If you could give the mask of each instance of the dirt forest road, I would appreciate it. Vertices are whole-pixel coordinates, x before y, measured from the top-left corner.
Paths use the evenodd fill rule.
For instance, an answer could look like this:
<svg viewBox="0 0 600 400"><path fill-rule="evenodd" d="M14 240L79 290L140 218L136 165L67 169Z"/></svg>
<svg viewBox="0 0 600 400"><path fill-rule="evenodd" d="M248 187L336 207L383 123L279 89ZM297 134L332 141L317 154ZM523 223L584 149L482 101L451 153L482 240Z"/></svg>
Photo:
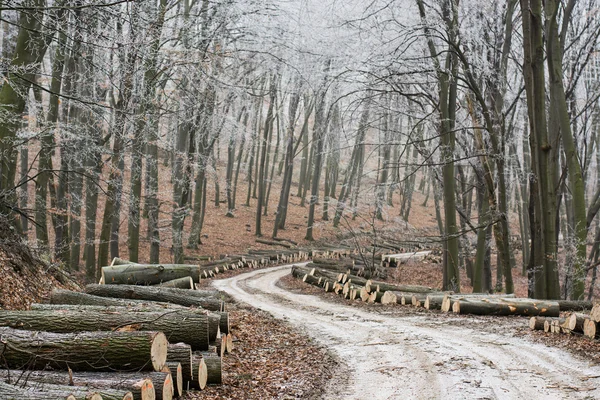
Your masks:
<svg viewBox="0 0 600 400"><path fill-rule="evenodd" d="M600 366L593 366L561 350L507 335L501 335L446 323L448 319L443 320L430 316L391 317L380 313L363 311L344 305L327 302L317 297L289 292L276 285L278 280L290 272L291 266L281 266L246 273L226 280L215 281L214 285L237 300L266 311L302 329L319 343L331 349L346 366L343 373L332 382L323 399L543 399L600 399Z"/></svg>

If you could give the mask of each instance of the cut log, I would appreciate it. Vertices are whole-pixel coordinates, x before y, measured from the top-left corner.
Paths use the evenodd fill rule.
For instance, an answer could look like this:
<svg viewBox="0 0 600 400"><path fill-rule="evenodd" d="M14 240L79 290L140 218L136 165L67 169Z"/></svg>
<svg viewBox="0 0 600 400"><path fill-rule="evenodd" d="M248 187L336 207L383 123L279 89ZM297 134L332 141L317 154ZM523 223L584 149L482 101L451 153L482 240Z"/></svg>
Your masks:
<svg viewBox="0 0 600 400"><path fill-rule="evenodd" d="M183 396L184 387L183 386L183 377L181 364L178 362L171 362L167 361L163 370L163 371L171 374L172 379L173 393L173 397L178 397Z"/></svg>
<svg viewBox="0 0 600 400"><path fill-rule="evenodd" d="M381 303L382 295L383 297L383 292L376 291L378 292L372 292L369 296L368 303Z"/></svg>
<svg viewBox="0 0 600 400"><path fill-rule="evenodd" d="M10 328L0 328L0 340L6 344L3 348L3 366L19 369L25 366L34 369L43 369L47 367L85 371L104 370L149 370L160 371L166 362L168 341L163 332L89 332L64 334L18 330Z"/></svg>
<svg viewBox="0 0 600 400"><path fill-rule="evenodd" d="M396 294L398 292L390 291L385 291L381 299L381 303L384 304L397 304L397 302L398 298Z"/></svg>
<svg viewBox="0 0 600 400"><path fill-rule="evenodd" d="M69 374L69 371L44 371L22 370L6 370L0 369L0 380L4 382L16 385L22 387L34 389L36 384L68 386L74 387L77 391L97 392L101 392L105 389L112 389L120 391L121 396L131 391L134 400L155 400L155 390L152 380L143 376L143 373L127 373L121 374L97 372L76 372Z"/></svg>
<svg viewBox="0 0 600 400"><path fill-rule="evenodd" d="M216 385L222 384L222 379L221 358L213 355L209 353L196 353L195 356L203 359L207 369L207 384Z"/></svg>
<svg viewBox="0 0 600 400"><path fill-rule="evenodd" d="M509 315L538 316L536 315L558 317L560 311L558 303L554 301L536 300L531 300L527 301L523 300L495 298L480 298L472 297L458 300L454 302L452 308L454 313L464 314L487 315Z"/></svg>
<svg viewBox="0 0 600 400"><path fill-rule="evenodd" d="M454 302L457 300L472 298L515 298L514 294L505 295L503 294L495 295L484 293L477 293L459 294L445 293L444 298L442 302L441 309L442 312L451 312Z"/></svg>
<svg viewBox="0 0 600 400"><path fill-rule="evenodd" d="M213 311L222 311L223 306L221 301L215 299L210 297L201 297L197 295L197 291L188 291L181 289L145 286L125 285L93 285L87 285L85 289L86 293L98 296L105 297L165 302L187 306L194 306Z"/></svg>
<svg viewBox="0 0 600 400"><path fill-rule="evenodd" d="M370 294L366 286L363 286L360 291L360 297L363 302L367 302L369 300Z"/></svg>
<svg viewBox="0 0 600 400"><path fill-rule="evenodd" d="M579 312L587 310L591 310L593 307L593 302L589 301L584 301L562 300L556 300L559 304L561 312Z"/></svg>
<svg viewBox="0 0 600 400"><path fill-rule="evenodd" d="M86 400L91 397L103 400L134 400L133 394L125 390L108 388L94 389L64 385L60 385L31 381L25 382L19 384L18 388L24 390L25 394L24 397L7 395L9 396L0 398L8 400L13 399L31 398L26 395L31 392L37 396L41 393L45 395L47 400L54 399L67 399L71 398Z"/></svg>
<svg viewBox="0 0 600 400"><path fill-rule="evenodd" d="M217 313L220 317L219 327L221 333L229 334L230 332L229 312L219 312Z"/></svg>
<svg viewBox="0 0 600 400"><path fill-rule="evenodd" d="M221 315L218 313L209 313L208 316L209 342L216 340L221 334L220 329ZM202 350L206 351L208 349L207 347L202 349L197 349L192 346L192 350ZM176 340L181 342L188 343L184 340ZM176 341L175 339L171 341Z"/></svg>
<svg viewBox="0 0 600 400"><path fill-rule="evenodd" d="M574 313L572 313L567 319L567 326L570 331L574 332L583 333L583 327L585 319L589 319L589 315Z"/></svg>
<svg viewBox="0 0 600 400"><path fill-rule="evenodd" d="M413 294L411 298L411 304L416 307L424 307L424 302L426 301L427 297L427 295L419 293L417 294Z"/></svg>
<svg viewBox="0 0 600 400"><path fill-rule="evenodd" d="M62 390L61 392L57 393L38 391L30 389L25 389L2 382L0 382L0 399L13 400L45 400L54 399L77 400L103 400L102 396L98 393L82 391L77 391L72 388L66 388L70 390Z"/></svg>
<svg viewBox="0 0 600 400"><path fill-rule="evenodd" d="M112 261L110 266L127 265L140 265L137 263L133 262L129 260L123 259L116 257L114 257Z"/></svg>
<svg viewBox="0 0 600 400"><path fill-rule="evenodd" d="M583 334L588 337L593 339L597 338L599 333L597 327L597 322L591 319L586 319L584 320L583 327Z"/></svg>
<svg viewBox="0 0 600 400"><path fill-rule="evenodd" d="M169 344L167 354L167 362L175 362L181 364L182 378L182 384L184 388L187 388L189 384L194 378L194 373L192 365L192 351L190 346L184 343L176 343L174 344Z"/></svg>
<svg viewBox="0 0 600 400"><path fill-rule="evenodd" d="M161 308L184 307L177 304L173 304L164 302L123 299L97 296L84 293L58 289L54 289L47 300L49 304L64 305L99 306L110 307L140 307L144 308L153 307Z"/></svg>
<svg viewBox="0 0 600 400"><path fill-rule="evenodd" d="M544 330L545 324L545 322L549 319L546 317L534 316L529 319L529 326L531 330Z"/></svg>
<svg viewBox="0 0 600 400"><path fill-rule="evenodd" d="M303 281L304 282L315 286L319 286L318 285L320 281L319 280L320 278L314 276L309 274L305 274L302 279Z"/></svg>
<svg viewBox="0 0 600 400"><path fill-rule="evenodd" d="M428 295L424 303L424 307L429 310L440 310L442 307L442 303L446 295Z"/></svg>
<svg viewBox="0 0 600 400"><path fill-rule="evenodd" d="M593 306L590 313L590 320L594 321L595 322L600 322L600 303L594 305Z"/></svg>
<svg viewBox="0 0 600 400"><path fill-rule="evenodd" d="M190 389L202 390L206 388L207 383L208 375L207 367L203 356L199 354L192 354L192 368L194 375L192 382L190 382Z"/></svg>
<svg viewBox="0 0 600 400"><path fill-rule="evenodd" d="M188 277L184 277L160 283L158 286L164 287L184 289L195 289L194 282L193 278L189 276Z"/></svg>
<svg viewBox="0 0 600 400"><path fill-rule="evenodd" d="M226 344L226 352L228 353L232 353L234 348L233 341L233 337L231 334L227 334L226 337L227 341L226 339L227 346Z"/></svg>
<svg viewBox="0 0 600 400"><path fill-rule="evenodd" d="M255 241L258 243L273 246L281 246L287 248L291 248L292 246L292 244L279 241L270 240L264 239L256 239Z"/></svg>
<svg viewBox="0 0 600 400"><path fill-rule="evenodd" d="M197 283L200 277L200 266L196 264L128 264L126 265L121 265L102 267L102 276L104 284L152 285L177 279L186 277L190 277Z"/></svg>
<svg viewBox="0 0 600 400"><path fill-rule="evenodd" d="M22 329L61 333L123 330L128 331L154 331L163 332L170 341L187 343L195 350L207 350L211 335L216 338L220 321L220 314L214 314L206 315L202 310L178 309L170 309L158 312L133 312L126 310L122 312L91 312L82 309L81 311L69 311L65 310L53 311L0 311L0 326L6 326L17 329Z"/></svg>

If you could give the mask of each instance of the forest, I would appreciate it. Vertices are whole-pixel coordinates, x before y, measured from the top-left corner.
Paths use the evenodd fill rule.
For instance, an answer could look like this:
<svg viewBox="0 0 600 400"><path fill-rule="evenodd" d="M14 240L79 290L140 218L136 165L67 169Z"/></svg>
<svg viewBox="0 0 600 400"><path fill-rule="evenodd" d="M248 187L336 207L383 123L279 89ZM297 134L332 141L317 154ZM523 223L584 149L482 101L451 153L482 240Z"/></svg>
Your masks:
<svg viewBox="0 0 600 400"><path fill-rule="evenodd" d="M474 292L515 291L514 275L526 276L529 298L591 300L597 293L597 270L600 265L600 8L597 0L521 0L489 1L461 0L285 1L263 0L0 0L2 79L0 93L0 214L28 245L89 282L98 281L101 270L115 256L138 262L183 264L186 254L203 252L206 213L217 213L227 228L245 210L251 210L253 223L240 222L237 229L268 240L288 234L290 202L303 213L300 239L307 244L319 239L323 228L344 233L356 219L373 231L403 229L417 203L435 211L434 232L424 236L442 250L443 290L461 291L461 271L468 269ZM235 240L236 231L222 232Z"/></svg>

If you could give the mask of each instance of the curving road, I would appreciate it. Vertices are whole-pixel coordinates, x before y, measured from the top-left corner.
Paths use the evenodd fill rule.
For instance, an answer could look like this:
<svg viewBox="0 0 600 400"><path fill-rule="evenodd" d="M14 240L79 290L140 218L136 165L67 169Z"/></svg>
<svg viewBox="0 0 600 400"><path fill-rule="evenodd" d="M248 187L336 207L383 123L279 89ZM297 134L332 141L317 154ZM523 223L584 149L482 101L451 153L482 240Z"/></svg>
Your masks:
<svg viewBox="0 0 600 400"><path fill-rule="evenodd" d="M346 364L349 377L342 377L343 385L338 381L323 395L324 399L525 399L600 399L600 367L592 366L562 350L530 342L519 338L448 325L443 321L425 316L391 317L325 301L315 296L292 293L275 285L278 280L290 272L291 265L248 272L229 279L213 281L213 285L239 301L247 303L302 328L319 343L331 349Z"/></svg>

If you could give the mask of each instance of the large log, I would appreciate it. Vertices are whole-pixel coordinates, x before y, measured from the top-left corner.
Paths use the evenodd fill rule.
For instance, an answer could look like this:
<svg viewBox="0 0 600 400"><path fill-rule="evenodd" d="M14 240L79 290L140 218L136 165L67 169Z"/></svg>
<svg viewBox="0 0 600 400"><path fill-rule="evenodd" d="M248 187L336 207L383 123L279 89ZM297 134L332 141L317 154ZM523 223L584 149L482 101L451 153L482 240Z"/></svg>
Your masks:
<svg viewBox="0 0 600 400"><path fill-rule="evenodd" d="M67 334L29 331L0 327L0 341L4 343L2 356L4 366L19 369L25 366L34 369L43 369L47 367L62 369L70 368L75 371L151 370L160 371L166 362L168 341L163 332L94 332L72 333Z"/></svg>
<svg viewBox="0 0 600 400"><path fill-rule="evenodd" d="M128 264L121 265L102 267L102 277L104 284L152 285L158 284L180 278L190 277L197 283L200 278L200 266L196 264Z"/></svg>
<svg viewBox="0 0 600 400"><path fill-rule="evenodd" d="M39 391L30 389L26 389L2 382L0 382L0 399L11 400L45 400L54 399L77 400L103 400L103 398L100 394L92 392L74 390L74 388L66 388L69 390L62 390L59 392Z"/></svg>
<svg viewBox="0 0 600 400"><path fill-rule="evenodd" d="M190 276L186 276L188 277L184 277L160 283L158 286L164 287L184 289L195 289L194 282L193 278Z"/></svg>
<svg viewBox="0 0 600 400"><path fill-rule="evenodd" d="M46 371L24 370L12 370L0 369L0 380L4 382L35 390L35 384L70 386L79 391L96 392L102 394L103 390L108 389L116 390L120 391L122 396L131 391L134 400L156 400L154 385L152 380L143 376L143 373L122 373L90 372L74 372L70 374L68 371Z"/></svg>
<svg viewBox="0 0 600 400"><path fill-rule="evenodd" d="M594 305L593 306L590 313L590 320L594 321L595 322L600 322L600 303Z"/></svg>
<svg viewBox="0 0 600 400"><path fill-rule="evenodd" d="M60 304L43 304L35 303L31 304L31 310L40 311L81 311L102 313L106 312L115 313L138 312L164 312L170 310L197 311L197 309L187 307L174 304L167 303L145 302L137 301L130 306L98 306L82 305ZM219 317L218 325L221 333L228 333L230 329L229 312L215 312L208 315L215 315ZM216 326L210 329L216 334Z"/></svg>
<svg viewBox="0 0 600 400"><path fill-rule="evenodd" d="M192 365L192 351L190 346L184 343L176 343L168 345L167 358L167 362L176 362L181 365L182 379L182 384L184 389L188 389L189 382L193 381L194 375Z"/></svg>
<svg viewBox="0 0 600 400"><path fill-rule="evenodd" d="M440 310L442 306L443 301L446 296L444 293L443 295L437 294L431 294L426 297L424 304L424 308L428 309L429 310Z"/></svg>
<svg viewBox="0 0 600 400"><path fill-rule="evenodd" d="M163 371L171 374L173 385L173 397L178 397L183 396L184 389L183 388L183 373L181 364L179 362L167 361L163 370Z"/></svg>
<svg viewBox="0 0 600 400"><path fill-rule="evenodd" d="M187 306L194 306L213 311L223 311L223 303L219 300L209 297L200 297L194 294L197 291L190 291L179 289L146 286L126 285L100 285L92 284L86 286L85 291L89 294L104 297L165 302Z"/></svg>
<svg viewBox="0 0 600 400"><path fill-rule="evenodd" d="M41 393L46 395L45 399L49 400L54 399L67 399L72 396L76 399L87 399L94 396L99 399L106 400L134 400L133 394L125 390L113 388L90 389L82 387L77 387L65 385L60 385L31 381L26 382L21 382L18 387L24 390L26 394L28 392L33 393L37 396ZM4 400L27 398L19 396L9 396L5 397L0 397Z"/></svg>
<svg viewBox="0 0 600 400"><path fill-rule="evenodd" d="M593 307L593 302L589 301L585 301L563 300L556 300L559 304L561 312L579 312L587 310L591 310Z"/></svg>
<svg viewBox="0 0 600 400"><path fill-rule="evenodd" d="M207 384L213 384L217 385L222 383L222 358L218 357L213 354L204 352L205 353L195 353L193 357L201 357L206 365L207 373Z"/></svg>
<svg viewBox="0 0 600 400"><path fill-rule="evenodd" d="M585 319L589 319L589 315L574 313L572 313L567 319L567 327L570 331L574 332L583 333L583 327Z"/></svg>
<svg viewBox="0 0 600 400"><path fill-rule="evenodd" d="M190 383L190 389L203 390L207 386L208 372L207 367L204 359L201 355L193 354L192 357L192 369L194 374L194 378Z"/></svg>
<svg viewBox="0 0 600 400"><path fill-rule="evenodd" d="M529 322L529 326L531 330L545 330L545 324L548 319L547 317L535 316L534 316L530 318Z"/></svg>
<svg viewBox="0 0 600 400"><path fill-rule="evenodd" d="M132 312L128 310L103 312L82 310L76 311L69 310L47 311L0 311L0 326L6 326L17 329L22 329L61 333L122 330L135 331L154 331L163 332L170 341L187 343L195 350L207 350L212 332L216 338L220 321L220 314L206 315L202 310L170 309L158 312L151 311L143 312Z"/></svg>
<svg viewBox="0 0 600 400"><path fill-rule="evenodd" d="M97 296L85 293L59 289L54 289L46 300L49 304L76 305L94 306L117 307L156 307L169 308L173 306L180 306L169 303L163 302L123 299Z"/></svg>
<svg viewBox="0 0 600 400"><path fill-rule="evenodd" d="M537 300L531 300L527 301L520 299L486 298L471 297L458 300L454 302L452 308L453 312L461 314L490 315L499 315L504 316L511 315L534 316L540 315L545 316L558 317L560 312L559 304L555 301Z"/></svg>
<svg viewBox="0 0 600 400"><path fill-rule="evenodd" d="M583 334L588 337L594 339L598 337L599 335L598 324L595 320L585 318L583 325Z"/></svg>
<svg viewBox="0 0 600 400"><path fill-rule="evenodd" d="M448 312L452 311L452 308L455 301L463 299L472 298L515 298L515 294L499 294L477 293L457 294L449 293L445 293L442 303L441 308L441 312Z"/></svg>

